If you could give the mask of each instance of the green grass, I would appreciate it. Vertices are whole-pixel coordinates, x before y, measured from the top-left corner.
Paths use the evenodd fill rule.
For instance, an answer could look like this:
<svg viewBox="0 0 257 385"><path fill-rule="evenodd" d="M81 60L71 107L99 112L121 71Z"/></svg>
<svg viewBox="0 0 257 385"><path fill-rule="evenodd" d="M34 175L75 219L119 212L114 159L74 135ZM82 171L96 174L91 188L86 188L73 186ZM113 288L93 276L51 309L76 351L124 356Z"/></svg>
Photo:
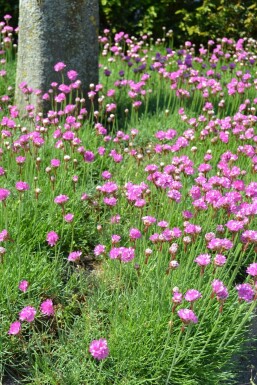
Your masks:
<svg viewBox="0 0 257 385"><path fill-rule="evenodd" d="M0 333L0 376L7 374L18 378L24 383L34 385L190 385L234 383L236 373L230 361L234 353L240 350L256 303L238 302L234 286L246 279L245 268L256 259L252 245L244 254L240 237L236 236L234 248L226 253L227 264L214 273L212 264L207 267L203 276L194 260L197 255L208 252L204 235L216 231L217 224L225 224L230 219L225 209L199 211L191 221L202 227L202 233L185 249L181 238L173 241L179 243L178 259L180 267L166 275L170 260L169 243L154 245L149 240L149 236L161 230L155 224L145 232L142 217L148 215L167 221L170 228L176 227L183 228L184 219L181 214L183 210L192 210L192 201L188 194L196 176L180 174L182 199L179 204L168 199L166 190L155 187L146 177L145 166L154 163L161 168L172 163L177 156L187 155L194 163L195 171L202 162L207 150L211 148L213 157L208 178L218 174L216 166L225 151L236 153L240 140L231 133L228 145L219 141L216 145L211 141L219 131L210 134L205 140L201 140L201 132L208 123L200 122L188 146L175 153L154 153L154 146L159 142L155 136L157 131L173 128L178 132L177 138L163 143L171 144L188 129L192 129L189 123L181 120L177 110L183 107L189 119L201 115L204 101L199 90L192 91L189 98L178 98L170 88L170 81L149 70L151 78L144 88L153 90L143 100L138 112L132 108L126 89L116 89L117 110L114 123L108 122L108 114L101 112L101 121L113 138L119 129L129 133L132 128L140 130L135 139L130 135L127 142L104 142L102 137L96 135L92 118L87 119L76 133L83 146L96 154L99 146L106 146L105 156L96 156L94 163L85 163L82 156L67 141L62 149L56 148L53 136L56 127L51 123L44 137L45 144L37 149L30 140L28 148L21 148L17 154L12 151L12 146L22 133L21 127L26 127L28 133L36 130L33 121L16 119L17 126L9 139L2 138L3 155L0 165L7 170L6 177L2 177L1 187L10 189L11 195L1 207L0 230L7 228L13 241L3 244L7 250L0 268L0 304L1 308ZM94 247L98 244L105 244L108 253L111 248L111 236L118 233L121 237L120 246L133 246L129 239L129 230L134 227L140 229L143 235L136 243L136 256L134 261L124 264L105 256L93 258ZM189 325L181 332L182 324L176 313L172 313L172 289L177 286L183 294L193 287L202 293L202 298L193 305L199 320L196 325ZM226 102L224 110L218 108L219 94L210 96L217 117L233 116L246 97L253 101L255 90L253 85L242 96L228 97L225 87L232 75L228 73L222 78ZM118 202L115 208L106 207L96 187L104 183L100 173L108 169L119 188L117 194ZM128 203L125 192L127 182L135 184L147 183L149 192L145 194L146 204L141 210ZM9 325L17 319L22 308L29 305L37 309L36 321L30 324L23 322L21 335L8 336ZM106 337L110 351L108 358L100 362L93 359L88 352L90 341ZM214 278L222 280L230 291L221 314L219 301L211 297L211 283ZM101 64L113 70L108 82L100 70L100 76L105 89L111 88L124 64L119 58L111 65L105 57L100 57ZM234 164L248 172L242 177L246 185L257 180L256 175L250 169L250 160L241 153ZM64 193L70 198L64 211L75 215L74 224L64 222L61 208L54 203L54 197ZM40 314L39 305L47 298L52 298L55 308L55 316L48 318ZM0 94L6 94L6 85L14 85L15 60L7 66L8 78L0 83ZM54 248L47 245L46 234L52 230L58 233L60 240ZM84 252L81 261L77 264L66 261L69 253L77 250ZM15 189L15 184L20 179L30 184L30 190L20 195ZM62 161L57 173L45 171L54 157ZM123 155L122 163L115 163L109 155L114 148ZM19 282L24 279L29 282L29 290L25 294L18 290ZM15 160L19 154L27 157L21 172ZM110 224L110 217L116 214L122 215L120 224ZM177 70L176 56L166 68L169 72ZM145 249L150 247L154 252L145 265ZM149 54L149 63L157 50L164 52L164 47L155 47ZM139 76L130 70L127 77L139 82ZM181 88L192 89L185 78L181 83ZM83 202L80 196L85 192L91 198ZM3 105L2 116L8 116L8 107ZM74 190L73 175L78 175L79 180ZM34 198L36 186L41 189L38 199ZM256 217L248 227L256 229ZM198 147L195 155L190 151L193 145ZM138 153L134 156L128 155L131 148ZM70 155L70 161L64 162L64 155ZM232 238L227 230L223 237ZM42 161L37 169L37 157ZM51 182L50 176L55 176L55 183ZM190 307L185 302L179 307ZM200 63L194 66L201 71ZM64 117L59 124L63 127ZM254 144L251 139L246 144Z"/></svg>

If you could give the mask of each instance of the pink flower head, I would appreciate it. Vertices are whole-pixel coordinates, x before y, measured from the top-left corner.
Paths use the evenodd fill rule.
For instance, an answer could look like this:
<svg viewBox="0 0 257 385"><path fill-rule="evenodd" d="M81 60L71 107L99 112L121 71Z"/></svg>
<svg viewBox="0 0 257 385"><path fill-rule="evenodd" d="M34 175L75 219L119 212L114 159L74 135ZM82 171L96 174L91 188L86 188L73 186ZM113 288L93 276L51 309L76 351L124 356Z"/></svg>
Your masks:
<svg viewBox="0 0 257 385"><path fill-rule="evenodd" d="M222 300L224 301L228 296L228 291L223 282L217 279L215 279L214 281L213 279L212 285L211 283L212 287L213 293L217 295L216 296L218 300Z"/></svg>
<svg viewBox="0 0 257 385"><path fill-rule="evenodd" d="M221 254L217 254L214 259L214 265L217 266L221 267L222 266L226 263L226 258L225 256Z"/></svg>
<svg viewBox="0 0 257 385"><path fill-rule="evenodd" d="M94 340L90 343L89 350L90 353L95 359L100 360L105 359L109 354L109 350L107 344L107 340L105 339L100 339L98 340Z"/></svg>
<svg viewBox="0 0 257 385"><path fill-rule="evenodd" d="M59 159L52 159L51 162L51 167L56 168L58 168L59 167L61 162L60 161Z"/></svg>
<svg viewBox="0 0 257 385"><path fill-rule="evenodd" d="M59 237L57 233L53 231L51 231L47 234L47 238L46 239L48 243L51 247L55 246L57 242L59 239Z"/></svg>
<svg viewBox="0 0 257 385"><path fill-rule="evenodd" d="M120 242L121 236L117 235L118 234L113 234L111 238L112 242L112 244L116 244Z"/></svg>
<svg viewBox="0 0 257 385"><path fill-rule="evenodd" d="M25 293L28 289L29 283L28 281L24 280L20 282L19 285L19 289L23 292Z"/></svg>
<svg viewBox="0 0 257 385"><path fill-rule="evenodd" d="M116 215L110 218L112 219L110 220L111 224L116 224L120 223L120 219L121 219L120 215Z"/></svg>
<svg viewBox="0 0 257 385"><path fill-rule="evenodd" d="M66 203L69 199L69 197L65 195L61 195L57 196L54 200L54 203L61 205L65 205L63 204Z"/></svg>
<svg viewBox="0 0 257 385"><path fill-rule="evenodd" d="M10 326L8 333L10 335L16 335L20 333L21 329L21 322L17 321L13 322Z"/></svg>
<svg viewBox="0 0 257 385"><path fill-rule="evenodd" d="M193 261L195 262L200 266L208 266L206 265L210 264L211 260L211 256L208 254L201 254Z"/></svg>
<svg viewBox="0 0 257 385"><path fill-rule="evenodd" d="M51 299L49 299L45 300L45 301L41 303L40 308L41 312L45 315L49 316L53 316L54 314L54 308L53 303Z"/></svg>
<svg viewBox="0 0 257 385"><path fill-rule="evenodd" d="M184 298L185 298L185 300L189 302L193 302L202 297L202 294L198 291L194 289L191 289L187 291Z"/></svg>
<svg viewBox="0 0 257 385"><path fill-rule="evenodd" d="M10 191L6 189L2 188L0 188L0 201L4 201L10 194Z"/></svg>
<svg viewBox="0 0 257 385"><path fill-rule="evenodd" d="M136 228L132 228L130 231L129 236L131 240L133 240L140 239L142 236L141 232Z"/></svg>
<svg viewBox="0 0 257 385"><path fill-rule="evenodd" d="M81 255L82 255L82 252L80 251L73 251L75 252L71 252L68 257L68 261L72 261L73 262L79 260Z"/></svg>
<svg viewBox="0 0 257 385"><path fill-rule="evenodd" d="M75 216L71 213L69 213L64 216L64 220L68 223L71 223L73 221L74 217Z"/></svg>
<svg viewBox="0 0 257 385"><path fill-rule="evenodd" d="M25 321L30 322L34 321L34 320L36 313L36 309L34 307L28 306L24 308L23 308L19 314L19 318L21 321Z"/></svg>
<svg viewBox="0 0 257 385"><path fill-rule="evenodd" d="M69 79L69 80L73 82L74 81L77 79L78 74L75 70L71 70L67 72L67 76Z"/></svg>
<svg viewBox="0 0 257 385"><path fill-rule="evenodd" d="M15 186L18 191L21 192L28 190L30 189L28 188L30 188L28 183L22 181L18 181L20 182L17 182Z"/></svg>
<svg viewBox="0 0 257 385"><path fill-rule="evenodd" d="M177 313L181 320L184 324L196 323L198 322L198 318L197 317L193 311L189 309L179 309Z"/></svg>
<svg viewBox="0 0 257 385"><path fill-rule="evenodd" d="M54 65L54 70L57 72L59 72L63 70L66 66L63 62L59 62Z"/></svg>
<svg viewBox="0 0 257 385"><path fill-rule="evenodd" d="M9 235L7 230L5 229L1 231L0 234L0 242L3 242L8 240L9 239Z"/></svg>
<svg viewBox="0 0 257 385"><path fill-rule="evenodd" d="M94 254L95 256L99 256L105 253L105 249L106 249L105 245L98 244L100 245L95 246L94 250Z"/></svg>
<svg viewBox="0 0 257 385"><path fill-rule="evenodd" d="M246 271L247 273L248 274L256 278L257 280L257 263L253 263L248 266Z"/></svg>
<svg viewBox="0 0 257 385"><path fill-rule="evenodd" d="M251 285L247 283L243 283L245 284L240 284L236 286L236 290L238 291L238 296L239 300L244 300L247 302L249 302L253 300L254 296L254 291Z"/></svg>

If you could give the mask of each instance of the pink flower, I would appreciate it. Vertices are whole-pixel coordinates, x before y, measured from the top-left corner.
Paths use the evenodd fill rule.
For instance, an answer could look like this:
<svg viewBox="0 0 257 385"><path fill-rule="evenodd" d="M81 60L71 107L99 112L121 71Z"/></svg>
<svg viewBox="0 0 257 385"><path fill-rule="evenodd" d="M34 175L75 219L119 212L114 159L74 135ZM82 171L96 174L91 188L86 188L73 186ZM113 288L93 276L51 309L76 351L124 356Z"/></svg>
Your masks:
<svg viewBox="0 0 257 385"><path fill-rule="evenodd" d="M98 244L100 245L95 246L94 250L94 254L95 256L99 256L105 253L105 249L106 249L105 245Z"/></svg>
<svg viewBox="0 0 257 385"><path fill-rule="evenodd" d="M53 303L51 299L49 299L45 300L45 301L41 303L40 308L41 312L45 315L49 316L53 316L54 314L54 308Z"/></svg>
<svg viewBox="0 0 257 385"><path fill-rule="evenodd" d="M224 265L226 262L226 258L225 256L221 254L217 254L214 259L214 264L215 266L219 266L219 267Z"/></svg>
<svg viewBox="0 0 257 385"><path fill-rule="evenodd" d="M57 72L59 72L63 70L66 66L63 62L59 62L54 65L54 70Z"/></svg>
<svg viewBox="0 0 257 385"><path fill-rule="evenodd" d="M64 216L64 220L69 223L71 223L73 221L74 217L75 216L71 213L69 213Z"/></svg>
<svg viewBox="0 0 257 385"><path fill-rule="evenodd" d="M28 190L29 190L30 187L29 187L28 183L22 181L18 181L20 182L17 182L15 186L18 191L21 192Z"/></svg>
<svg viewBox="0 0 257 385"><path fill-rule="evenodd" d="M110 220L111 224L116 224L120 223L120 219L121 219L120 215L116 215L110 218L112 219Z"/></svg>
<svg viewBox="0 0 257 385"><path fill-rule="evenodd" d="M115 234L113 234L111 238L112 242L112 244L116 244L120 242L121 237L119 235Z"/></svg>
<svg viewBox="0 0 257 385"><path fill-rule="evenodd" d="M140 239L142 236L141 232L136 228L132 228L129 233L129 236L131 240L133 240Z"/></svg>
<svg viewBox="0 0 257 385"><path fill-rule="evenodd" d="M243 283L245 284L240 284L236 286L236 290L238 291L238 296L239 300L244 300L247 302L249 302L253 300L254 296L254 291L251 285L247 283Z"/></svg>
<svg viewBox="0 0 257 385"><path fill-rule="evenodd" d="M67 77L70 79L68 80L75 81L77 78L78 74L75 70L71 70L67 72Z"/></svg>
<svg viewBox="0 0 257 385"><path fill-rule="evenodd" d="M10 191L6 189L2 188L0 188L0 201L4 201L10 194Z"/></svg>
<svg viewBox="0 0 257 385"><path fill-rule="evenodd" d="M19 318L21 321L25 321L30 322L34 321L34 320L36 313L36 309L34 307L28 306L24 308L23 308L19 314Z"/></svg>
<svg viewBox="0 0 257 385"><path fill-rule="evenodd" d="M27 290L29 285L28 281L24 280L20 282L19 285L19 289L23 292L25 293Z"/></svg>
<svg viewBox="0 0 257 385"><path fill-rule="evenodd" d="M109 354L109 350L107 344L107 340L105 339L100 339L98 340L94 340L90 343L89 350L90 353L95 359L100 360L105 359Z"/></svg>
<svg viewBox="0 0 257 385"><path fill-rule="evenodd" d="M16 335L20 333L21 329L21 323L22 322L16 321L11 324L9 329L8 334L12 335Z"/></svg>
<svg viewBox="0 0 257 385"><path fill-rule="evenodd" d="M246 271L247 273L248 274L254 277L257 277L257 263L252 263L252 264L248 266Z"/></svg>
<svg viewBox="0 0 257 385"><path fill-rule="evenodd" d="M219 300L223 300L223 301L227 298L229 294L227 289L223 283L223 282L217 279L215 279L214 281L213 279L212 285L211 283L212 287L213 293L216 294L217 299Z"/></svg>
<svg viewBox="0 0 257 385"><path fill-rule="evenodd" d="M187 324L192 323L196 323L198 322L198 318L197 317L192 310L188 309L182 309L178 310L178 315L183 323Z"/></svg>
<svg viewBox="0 0 257 385"><path fill-rule="evenodd" d="M54 200L54 203L61 205L62 205L68 201L69 199L69 197L65 195L61 195L57 196Z"/></svg>
<svg viewBox="0 0 257 385"><path fill-rule="evenodd" d="M47 235L47 241L49 245L53 247L53 245L54 247L59 239L59 237L57 233L53 231L50 231Z"/></svg>
<svg viewBox="0 0 257 385"><path fill-rule="evenodd" d="M82 255L82 252L80 251L73 251L75 252L71 252L68 257L68 261L72 261L73 262L79 260L81 255Z"/></svg>
<svg viewBox="0 0 257 385"><path fill-rule="evenodd" d="M204 266L208 265L211 261L211 256L208 254L201 254L193 261L195 262L200 266Z"/></svg>
<svg viewBox="0 0 257 385"><path fill-rule="evenodd" d="M8 240L9 239L9 235L6 229L5 229L1 231L0 234L0 242L3 242Z"/></svg>
<svg viewBox="0 0 257 385"><path fill-rule="evenodd" d="M191 289L187 291L184 298L185 298L185 300L189 302L193 302L202 297L202 294L198 291L194 289Z"/></svg>
<svg viewBox="0 0 257 385"><path fill-rule="evenodd" d="M51 167L56 168L58 168L59 167L61 162L60 161L59 159L52 159L51 162Z"/></svg>

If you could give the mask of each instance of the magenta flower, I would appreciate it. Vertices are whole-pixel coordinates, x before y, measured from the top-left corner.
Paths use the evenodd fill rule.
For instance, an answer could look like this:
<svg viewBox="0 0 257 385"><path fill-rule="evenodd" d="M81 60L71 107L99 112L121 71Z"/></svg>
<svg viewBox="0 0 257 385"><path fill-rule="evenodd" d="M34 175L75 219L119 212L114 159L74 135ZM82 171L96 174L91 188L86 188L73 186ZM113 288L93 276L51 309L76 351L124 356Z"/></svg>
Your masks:
<svg viewBox="0 0 257 385"><path fill-rule="evenodd" d="M59 239L59 237L57 233L53 231L51 231L47 234L47 238L46 239L48 243L51 247L55 246L57 242Z"/></svg>
<svg viewBox="0 0 257 385"><path fill-rule="evenodd" d="M100 360L105 359L109 354L109 350L107 344L107 340L102 338L98 340L94 340L90 343L89 350L90 353L95 359Z"/></svg>
<svg viewBox="0 0 257 385"><path fill-rule="evenodd" d="M97 256L103 255L105 253L105 249L106 249L105 245L98 244L100 245L95 246L94 251L94 255Z"/></svg>
<svg viewBox="0 0 257 385"><path fill-rule="evenodd" d="M24 280L20 282L19 285L19 289L23 292L25 293L28 289L29 283L28 281Z"/></svg>
<svg viewBox="0 0 257 385"><path fill-rule="evenodd" d="M130 247L129 248L123 247L116 248L116 247L111 249L109 255L111 259L119 259L123 262L125 263L129 262L134 259L135 255L135 249Z"/></svg>
<svg viewBox="0 0 257 385"><path fill-rule="evenodd" d="M69 197L65 195L61 195L57 196L54 200L54 203L61 205L65 205L63 204L66 203L69 199Z"/></svg>
<svg viewBox="0 0 257 385"><path fill-rule="evenodd" d="M18 181L20 182L17 182L15 186L18 191L21 192L28 190L30 189L28 188L30 188L28 183L22 181Z"/></svg>
<svg viewBox="0 0 257 385"><path fill-rule="evenodd" d="M103 200L103 201L107 206L111 206L112 207L116 205L117 201L118 200L114 197L109 197L111 198L105 197Z"/></svg>
<svg viewBox="0 0 257 385"><path fill-rule="evenodd" d="M0 234L0 242L3 242L8 240L9 239L9 235L7 230L5 229L1 231Z"/></svg>
<svg viewBox="0 0 257 385"><path fill-rule="evenodd" d="M21 329L21 322L17 321L13 322L10 326L8 333L10 335L16 335L20 333Z"/></svg>
<svg viewBox="0 0 257 385"><path fill-rule="evenodd" d="M51 299L46 299L48 300L43 301L40 306L40 309L43 314L47 316L53 316L54 314L54 308L53 303Z"/></svg>
<svg viewBox="0 0 257 385"><path fill-rule="evenodd" d="M139 229L136 228L132 228L129 233L129 236L131 240L141 239L140 238L142 237L141 231L140 233Z"/></svg>
<svg viewBox="0 0 257 385"><path fill-rule="evenodd" d="M80 251L73 251L75 252L71 252L68 257L68 261L70 261L74 262L80 259L80 257L82 254L82 252Z"/></svg>
<svg viewBox="0 0 257 385"><path fill-rule="evenodd" d="M121 236L117 235L118 234L113 234L111 238L112 242L112 244L116 244L120 242Z"/></svg>
<svg viewBox="0 0 257 385"><path fill-rule="evenodd" d="M88 163L90 163L94 161L95 157L94 153L90 151L85 151L84 154L84 161Z"/></svg>
<svg viewBox="0 0 257 385"><path fill-rule="evenodd" d="M210 264L211 260L211 256L208 254L201 254L193 261L195 262L200 266L208 266L206 265Z"/></svg>
<svg viewBox="0 0 257 385"><path fill-rule="evenodd" d="M177 313L181 320L184 324L197 323L198 321L198 319L194 312L190 309L179 309Z"/></svg>
<svg viewBox="0 0 257 385"><path fill-rule="evenodd" d="M225 256L221 254L217 254L214 259L214 265L219 267L223 266L226 262L226 258Z"/></svg>
<svg viewBox="0 0 257 385"><path fill-rule="evenodd" d="M223 300L223 301L227 298L229 294L227 289L223 283L223 282L217 279L216 279L212 282L211 286L212 285L213 294L216 294L217 299L219 300Z"/></svg>
<svg viewBox="0 0 257 385"><path fill-rule="evenodd" d="M245 284L240 284L236 286L236 290L238 291L238 296L239 300L244 300L247 302L249 302L253 300L255 294L253 289L251 285L247 283L243 283Z"/></svg>
<svg viewBox="0 0 257 385"><path fill-rule="evenodd" d="M198 291L194 289L189 289L186 293L184 297L186 301L191 302L193 302L202 297L202 294Z"/></svg>
<svg viewBox="0 0 257 385"><path fill-rule="evenodd" d="M254 279L257 279L257 263L252 263L252 264L248 266L246 271L247 273L248 274L256 278Z"/></svg>
<svg viewBox="0 0 257 385"><path fill-rule="evenodd" d="M75 216L71 213L69 213L64 216L64 220L68 223L71 223L73 221L74 217Z"/></svg>
<svg viewBox="0 0 257 385"><path fill-rule="evenodd" d="M19 319L22 321L33 322L36 314L36 309L34 307L28 306L24 308L23 308L19 314Z"/></svg>
<svg viewBox="0 0 257 385"><path fill-rule="evenodd" d="M52 159L51 162L51 167L56 168L58 168L59 167L61 162L60 161L59 159Z"/></svg>
<svg viewBox="0 0 257 385"><path fill-rule="evenodd" d="M69 80L73 82L74 81L77 79L78 74L75 70L71 70L67 72L67 76Z"/></svg>
<svg viewBox="0 0 257 385"><path fill-rule="evenodd" d="M63 62L59 62L54 65L54 70L57 72L59 72L63 70L66 66Z"/></svg>

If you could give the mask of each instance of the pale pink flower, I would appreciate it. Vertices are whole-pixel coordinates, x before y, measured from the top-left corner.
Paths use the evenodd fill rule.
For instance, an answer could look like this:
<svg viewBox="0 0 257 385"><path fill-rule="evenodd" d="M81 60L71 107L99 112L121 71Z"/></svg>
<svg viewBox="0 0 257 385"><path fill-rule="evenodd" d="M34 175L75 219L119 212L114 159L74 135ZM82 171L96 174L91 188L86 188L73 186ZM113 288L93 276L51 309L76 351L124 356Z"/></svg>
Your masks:
<svg viewBox="0 0 257 385"><path fill-rule="evenodd" d="M75 216L71 213L69 213L64 216L64 220L68 223L71 223L73 221L74 217Z"/></svg>
<svg viewBox="0 0 257 385"><path fill-rule="evenodd" d="M59 239L59 237L57 233L53 231L50 231L47 235L47 241L49 245L53 247L53 245L54 247Z"/></svg>
<svg viewBox="0 0 257 385"><path fill-rule="evenodd" d="M81 255L82 255L82 252L80 251L73 251L75 252L71 252L68 257L68 261L72 261L73 262L79 260Z"/></svg>
<svg viewBox="0 0 257 385"><path fill-rule="evenodd" d="M43 314L49 316L53 316L54 314L54 308L53 303L51 299L46 299L48 300L43 301L40 306L40 309Z"/></svg>
<svg viewBox="0 0 257 385"><path fill-rule="evenodd" d="M69 197L65 195L61 195L57 196L54 200L54 203L61 205L62 205L68 201L69 199Z"/></svg>
<svg viewBox="0 0 257 385"><path fill-rule="evenodd" d="M63 62L59 62L54 65L54 70L57 72L59 72L63 70L66 66Z"/></svg>
<svg viewBox="0 0 257 385"><path fill-rule="evenodd" d="M36 313L36 309L34 307L28 306L24 308L23 308L19 314L19 319L22 321L33 322L35 318Z"/></svg>
<svg viewBox="0 0 257 385"><path fill-rule="evenodd" d="M20 182L17 182L15 186L18 191L21 192L28 190L30 189L28 188L30 188L28 183L22 181L18 181Z"/></svg>
<svg viewBox="0 0 257 385"><path fill-rule="evenodd" d="M105 359L109 354L109 350L107 344L107 340L102 338L98 340L94 340L90 343L89 350L90 353L95 359L100 360Z"/></svg>
<svg viewBox="0 0 257 385"><path fill-rule="evenodd" d="M9 329L8 334L12 335L16 335L20 333L21 329L21 323L22 322L16 321L11 324Z"/></svg>
<svg viewBox="0 0 257 385"><path fill-rule="evenodd" d="M19 289L23 292L25 293L28 289L29 283L28 281L24 280L20 282L19 285Z"/></svg>
<svg viewBox="0 0 257 385"><path fill-rule="evenodd" d="M181 309L179 310L178 311L178 315L183 323L187 324L192 323L197 323L198 321L198 319L194 312L190 309Z"/></svg>

